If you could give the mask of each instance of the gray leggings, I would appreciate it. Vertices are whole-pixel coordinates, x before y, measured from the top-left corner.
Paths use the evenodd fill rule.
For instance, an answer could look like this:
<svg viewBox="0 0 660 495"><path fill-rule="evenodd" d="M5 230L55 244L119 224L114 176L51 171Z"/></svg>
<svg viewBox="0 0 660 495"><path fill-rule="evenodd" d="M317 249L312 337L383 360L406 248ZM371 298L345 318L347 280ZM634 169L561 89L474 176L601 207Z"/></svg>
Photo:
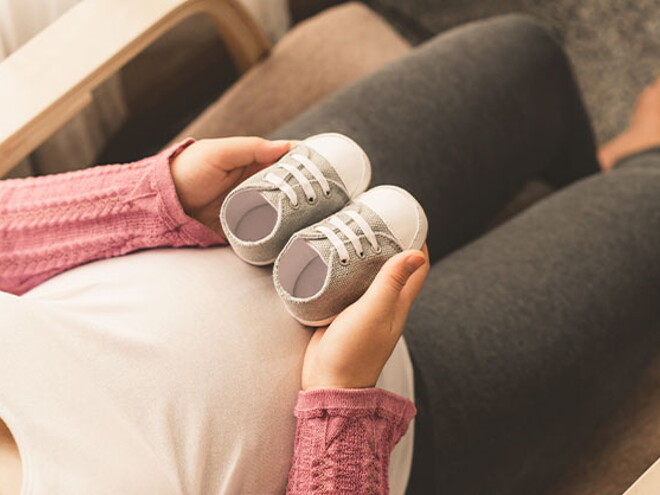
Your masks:
<svg viewBox="0 0 660 495"><path fill-rule="evenodd" d="M541 494L577 454L581 444L626 394L660 343L660 152L652 150L627 158L610 174L599 174L591 129L564 51L539 24L523 16L507 16L471 24L443 34L380 72L321 103L275 133L279 137L301 137L325 131L339 131L354 137L367 150L374 167L373 184L390 183L405 187L421 201L431 222L428 243L433 266L427 282L410 316L406 337L415 366L418 418L409 494ZM490 233L485 230L502 206L532 177L543 177L560 190Z"/></svg>

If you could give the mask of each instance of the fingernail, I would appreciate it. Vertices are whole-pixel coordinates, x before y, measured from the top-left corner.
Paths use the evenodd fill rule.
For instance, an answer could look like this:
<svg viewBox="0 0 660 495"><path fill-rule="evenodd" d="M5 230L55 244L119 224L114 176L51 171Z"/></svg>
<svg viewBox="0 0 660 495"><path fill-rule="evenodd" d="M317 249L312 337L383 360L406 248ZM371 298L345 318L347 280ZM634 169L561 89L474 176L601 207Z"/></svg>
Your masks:
<svg viewBox="0 0 660 495"><path fill-rule="evenodd" d="M413 272L415 271L422 266L425 262L425 258L421 256L417 255L411 255L406 259L406 263L409 269Z"/></svg>

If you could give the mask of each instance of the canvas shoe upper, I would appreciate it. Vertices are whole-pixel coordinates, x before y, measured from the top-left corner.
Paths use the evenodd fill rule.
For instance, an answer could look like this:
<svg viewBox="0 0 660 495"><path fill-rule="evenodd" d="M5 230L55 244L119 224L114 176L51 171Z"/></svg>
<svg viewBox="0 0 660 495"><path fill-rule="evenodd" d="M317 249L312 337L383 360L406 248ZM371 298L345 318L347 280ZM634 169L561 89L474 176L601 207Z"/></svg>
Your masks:
<svg viewBox="0 0 660 495"><path fill-rule="evenodd" d="M228 241L238 256L249 263L260 265L272 263L285 244L295 232L324 218L339 210L368 187L371 176L371 167L367 156L357 143L342 134L327 133L310 137L298 144L276 163L254 175L242 183L227 196L220 210L220 221Z"/></svg>
<svg viewBox="0 0 660 495"><path fill-rule="evenodd" d="M420 249L425 241L428 227L427 220L422 208L409 192L395 186L378 186L363 193L339 212L294 234L276 260L273 273L275 287L289 312L304 325L319 326L329 324L335 316L361 296L367 289L384 263L391 257L405 249Z"/></svg>

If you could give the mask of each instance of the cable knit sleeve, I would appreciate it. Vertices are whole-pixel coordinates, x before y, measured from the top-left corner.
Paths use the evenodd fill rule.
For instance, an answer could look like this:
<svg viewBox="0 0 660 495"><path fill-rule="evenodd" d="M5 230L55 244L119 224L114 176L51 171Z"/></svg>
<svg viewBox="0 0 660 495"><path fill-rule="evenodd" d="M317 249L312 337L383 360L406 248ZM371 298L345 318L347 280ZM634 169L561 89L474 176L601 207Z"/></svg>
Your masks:
<svg viewBox="0 0 660 495"><path fill-rule="evenodd" d="M390 452L405 432L416 411L412 402L399 396L380 389L366 389L326 389L307 392L300 392L295 410L297 425L294 453L287 489L287 495L329 495L389 494L388 477Z"/></svg>
<svg viewBox="0 0 660 495"><path fill-rule="evenodd" d="M157 247L208 246L225 241L211 230L186 215L179 202L170 172L170 160L194 141L189 139L163 151L157 155L129 164L99 166L85 170L50 176L0 181L0 290L16 294L21 294L60 272L93 260L116 256L140 249Z"/></svg>

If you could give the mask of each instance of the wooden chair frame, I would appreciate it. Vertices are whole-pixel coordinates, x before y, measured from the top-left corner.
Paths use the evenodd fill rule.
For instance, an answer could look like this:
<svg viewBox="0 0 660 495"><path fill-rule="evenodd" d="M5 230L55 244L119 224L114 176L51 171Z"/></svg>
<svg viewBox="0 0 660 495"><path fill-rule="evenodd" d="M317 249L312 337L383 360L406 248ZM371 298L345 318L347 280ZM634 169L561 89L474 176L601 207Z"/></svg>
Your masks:
<svg viewBox="0 0 660 495"><path fill-rule="evenodd" d="M84 0L0 63L0 177L4 175L82 109L92 101L92 91L164 33L183 20L200 13L207 14L215 24L240 72L246 71L269 52L270 44L262 30L237 0Z"/></svg>
<svg viewBox="0 0 660 495"><path fill-rule="evenodd" d="M660 459L658 459L623 495L654 495L660 493Z"/></svg>

